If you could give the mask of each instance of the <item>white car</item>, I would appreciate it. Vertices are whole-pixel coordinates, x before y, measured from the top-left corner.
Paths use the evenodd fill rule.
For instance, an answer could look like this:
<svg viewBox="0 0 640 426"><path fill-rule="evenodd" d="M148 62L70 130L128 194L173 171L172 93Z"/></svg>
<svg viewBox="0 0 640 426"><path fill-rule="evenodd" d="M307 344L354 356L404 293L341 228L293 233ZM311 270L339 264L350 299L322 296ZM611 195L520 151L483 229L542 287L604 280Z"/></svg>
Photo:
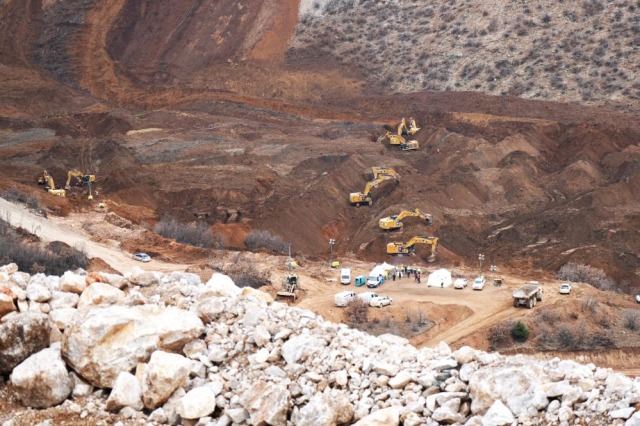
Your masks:
<svg viewBox="0 0 640 426"><path fill-rule="evenodd" d="M635 296L636 302L640 304L640 294Z"/></svg>
<svg viewBox="0 0 640 426"><path fill-rule="evenodd" d="M151 257L145 253L137 253L132 255L132 259L143 262L147 262L151 261Z"/></svg>
<svg viewBox="0 0 640 426"><path fill-rule="evenodd" d="M571 285L567 283L565 283L560 286L560 291L559 289L560 294L570 294L571 290Z"/></svg>
<svg viewBox="0 0 640 426"><path fill-rule="evenodd" d="M482 290L484 286L486 281L484 277L482 276L475 278L472 288L474 290Z"/></svg>
<svg viewBox="0 0 640 426"><path fill-rule="evenodd" d="M468 284L468 280L465 278L457 278L454 282L454 288L457 289L462 289L466 288Z"/></svg>
<svg viewBox="0 0 640 426"><path fill-rule="evenodd" d="M391 305L392 301L391 297L385 296L378 296L380 297L375 297L370 300L369 304L373 307L378 307L380 308L386 306Z"/></svg>

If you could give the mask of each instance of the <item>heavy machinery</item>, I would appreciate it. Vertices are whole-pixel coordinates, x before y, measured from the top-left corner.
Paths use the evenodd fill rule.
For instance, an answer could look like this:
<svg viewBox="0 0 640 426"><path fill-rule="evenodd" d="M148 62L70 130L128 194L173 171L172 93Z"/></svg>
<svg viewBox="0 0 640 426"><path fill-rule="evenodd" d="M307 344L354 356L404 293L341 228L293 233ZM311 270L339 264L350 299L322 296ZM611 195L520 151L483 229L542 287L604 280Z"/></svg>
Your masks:
<svg viewBox="0 0 640 426"><path fill-rule="evenodd" d="M430 237L424 236L415 236L406 243L398 242L391 242L387 244L387 253L392 255L403 254L413 254L415 251L415 244L425 244L430 245L431 249L431 254L427 261L431 262L435 261L435 257L436 251L438 244L439 238L431 236Z"/></svg>
<svg viewBox="0 0 640 426"><path fill-rule="evenodd" d="M67 180L65 186L66 191L71 189L71 180L74 176L77 179L76 184L79 185L87 185L89 190L88 200L93 200L92 189L92 183L96 181L96 176L87 174L81 172L76 170L71 170L73 171L68 171L67 176Z"/></svg>
<svg viewBox="0 0 640 426"><path fill-rule="evenodd" d="M525 306L530 309L534 307L538 303L536 302L542 301L542 286L536 281L531 281L526 283L519 289L513 292L512 294L514 301L514 307Z"/></svg>
<svg viewBox="0 0 640 426"><path fill-rule="evenodd" d="M379 175L379 177L367 183L363 192L356 192L350 194L350 203L357 206L366 205L371 206L373 201L369 194L372 189L377 187L377 185L384 181L392 179L397 179L397 176L394 171L394 175Z"/></svg>
<svg viewBox="0 0 640 426"><path fill-rule="evenodd" d="M43 174L38 180L38 184L43 185L48 192L49 193L55 196L65 197L66 193L64 189L56 189L55 184L53 179L45 169Z"/></svg>
<svg viewBox="0 0 640 426"><path fill-rule="evenodd" d="M400 135L413 135L419 131L420 129L417 125L414 118L410 117L408 127L405 118L403 117L398 127L397 134Z"/></svg>
<svg viewBox="0 0 640 426"><path fill-rule="evenodd" d="M384 230L394 230L402 228L403 226L402 220L406 217L419 217L427 222L428 225L431 225L432 221L431 215L422 212L417 208L413 210L405 210L397 215L393 215L388 217L381 218L379 221L379 227Z"/></svg>
<svg viewBox="0 0 640 426"><path fill-rule="evenodd" d="M291 297L295 303L299 293L299 281L298 276L293 273L289 272L284 275L283 279L282 290L276 293L276 300L280 297L286 298L287 297Z"/></svg>
<svg viewBox="0 0 640 426"><path fill-rule="evenodd" d="M382 176L389 176L394 178L399 179L399 175L392 169L387 167L381 166L383 167L377 167L375 166L371 168L373 176L373 179L377 179Z"/></svg>
<svg viewBox="0 0 640 426"><path fill-rule="evenodd" d="M399 145L402 151L417 150L419 147L419 143L415 140L407 141L403 136L399 135L393 135L390 131L386 131L383 135L378 138L378 142L382 142L385 138L389 138L389 145Z"/></svg>

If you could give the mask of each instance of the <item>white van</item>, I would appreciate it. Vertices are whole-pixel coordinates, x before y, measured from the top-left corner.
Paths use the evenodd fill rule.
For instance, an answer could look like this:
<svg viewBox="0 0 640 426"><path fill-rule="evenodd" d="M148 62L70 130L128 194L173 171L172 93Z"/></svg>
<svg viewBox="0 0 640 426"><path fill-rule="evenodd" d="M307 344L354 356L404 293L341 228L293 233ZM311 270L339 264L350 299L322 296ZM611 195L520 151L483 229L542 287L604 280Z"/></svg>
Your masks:
<svg viewBox="0 0 640 426"><path fill-rule="evenodd" d="M337 293L334 298L335 301L335 305L339 307L344 307L348 305L348 303L355 299L356 295L354 292L348 291L342 291L344 292Z"/></svg>
<svg viewBox="0 0 640 426"><path fill-rule="evenodd" d="M357 297L363 301L368 304L370 303L372 299L380 297L377 293L373 292L362 292L364 293L360 293L355 297Z"/></svg>
<svg viewBox="0 0 640 426"><path fill-rule="evenodd" d="M349 285L351 281L351 272L349 268L342 268L341 271L340 279L340 283L344 285Z"/></svg>

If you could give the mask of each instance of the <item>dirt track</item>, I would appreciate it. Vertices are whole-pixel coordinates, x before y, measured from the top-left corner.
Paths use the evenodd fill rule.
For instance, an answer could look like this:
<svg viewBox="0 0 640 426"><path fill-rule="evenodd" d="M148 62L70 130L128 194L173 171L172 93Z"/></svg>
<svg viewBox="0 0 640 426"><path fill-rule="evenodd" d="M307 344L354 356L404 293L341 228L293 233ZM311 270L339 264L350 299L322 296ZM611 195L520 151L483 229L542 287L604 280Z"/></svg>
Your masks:
<svg viewBox="0 0 640 426"><path fill-rule="evenodd" d="M129 255L117 249L93 241L77 227L65 223L64 219L45 219L30 212L22 206L12 203L0 198L0 216L13 226L23 228L46 241L61 241L73 247L84 249L89 258L99 258L105 261L114 269L124 273L137 267L145 270L169 272L174 271L184 271L189 265L168 263L155 260L145 263L133 260Z"/></svg>

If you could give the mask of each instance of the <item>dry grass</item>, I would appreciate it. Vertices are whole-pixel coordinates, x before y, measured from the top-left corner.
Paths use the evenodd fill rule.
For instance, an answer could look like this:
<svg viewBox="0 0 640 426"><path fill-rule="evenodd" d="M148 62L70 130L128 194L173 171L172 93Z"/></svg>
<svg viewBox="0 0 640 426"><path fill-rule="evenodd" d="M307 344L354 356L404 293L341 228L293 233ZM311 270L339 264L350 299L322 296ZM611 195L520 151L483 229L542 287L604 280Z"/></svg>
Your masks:
<svg viewBox="0 0 640 426"><path fill-rule="evenodd" d="M531 5L503 0L488 5L482 2L441 0L433 2L402 1L384 2L369 0L317 0L312 11L301 18L291 54L312 55L326 54L339 58L346 65L362 70L371 81L393 92L437 90L479 91L496 95L514 95L535 99L554 100L636 108L640 105L640 83L636 77L640 53L640 4L637 0L557 2L548 0Z"/></svg>

